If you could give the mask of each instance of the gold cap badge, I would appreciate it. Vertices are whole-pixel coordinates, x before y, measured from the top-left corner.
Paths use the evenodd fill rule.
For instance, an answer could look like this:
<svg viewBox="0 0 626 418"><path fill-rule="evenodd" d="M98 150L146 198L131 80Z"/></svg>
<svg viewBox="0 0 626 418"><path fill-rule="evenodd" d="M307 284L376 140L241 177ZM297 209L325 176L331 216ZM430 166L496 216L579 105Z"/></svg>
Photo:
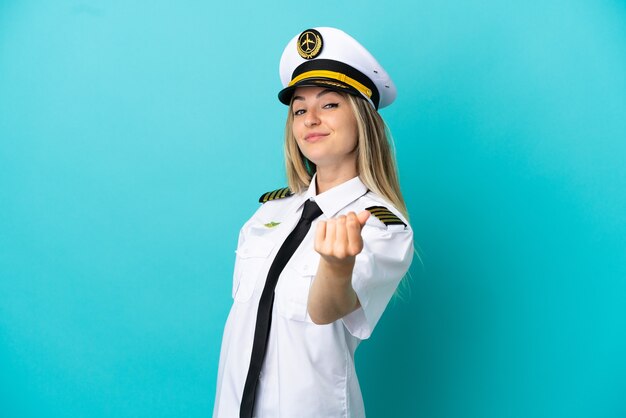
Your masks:
<svg viewBox="0 0 626 418"><path fill-rule="evenodd" d="M321 34L315 29L308 29L301 33L297 41L297 50L300 56L305 59L313 59L319 55L321 51L323 46L323 42Z"/></svg>

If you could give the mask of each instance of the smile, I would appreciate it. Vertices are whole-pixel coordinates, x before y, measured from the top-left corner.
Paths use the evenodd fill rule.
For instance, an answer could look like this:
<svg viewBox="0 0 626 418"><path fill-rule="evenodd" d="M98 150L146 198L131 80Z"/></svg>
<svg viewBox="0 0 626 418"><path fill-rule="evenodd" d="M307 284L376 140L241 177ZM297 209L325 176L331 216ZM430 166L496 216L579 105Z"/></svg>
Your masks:
<svg viewBox="0 0 626 418"><path fill-rule="evenodd" d="M329 135L328 133L322 133L312 132L314 133L310 133L305 136L304 140L310 142L316 142L320 140Z"/></svg>

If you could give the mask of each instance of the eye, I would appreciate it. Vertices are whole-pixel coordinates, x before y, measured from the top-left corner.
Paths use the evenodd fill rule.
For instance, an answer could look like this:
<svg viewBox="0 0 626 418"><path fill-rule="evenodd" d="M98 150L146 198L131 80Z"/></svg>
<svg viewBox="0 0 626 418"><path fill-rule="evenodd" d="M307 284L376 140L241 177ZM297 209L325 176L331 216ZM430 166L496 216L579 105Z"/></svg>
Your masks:
<svg viewBox="0 0 626 418"><path fill-rule="evenodd" d="M305 112L305 110L303 109L298 109L293 112L294 117L295 116L298 116L304 114Z"/></svg>
<svg viewBox="0 0 626 418"><path fill-rule="evenodd" d="M337 103L329 103L327 104L326 104L322 107L325 109L337 108L340 105Z"/></svg>

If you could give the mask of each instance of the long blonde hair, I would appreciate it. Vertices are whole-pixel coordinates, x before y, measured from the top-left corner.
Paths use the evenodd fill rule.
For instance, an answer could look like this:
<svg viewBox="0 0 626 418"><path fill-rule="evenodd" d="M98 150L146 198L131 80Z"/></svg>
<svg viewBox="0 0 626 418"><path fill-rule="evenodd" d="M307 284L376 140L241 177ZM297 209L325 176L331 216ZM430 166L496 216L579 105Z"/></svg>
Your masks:
<svg viewBox="0 0 626 418"><path fill-rule="evenodd" d="M406 206L400 189L395 158L392 146L390 142L390 134L380 114L365 100L351 94L345 94L349 101L356 119L358 132L357 153L357 172L361 180L368 189L384 198L408 218ZM316 170L315 165L303 155L298 147L292 130L293 120L292 104L290 104L286 123L284 148L285 152L286 173L289 187L293 193L303 192L309 185Z"/></svg>

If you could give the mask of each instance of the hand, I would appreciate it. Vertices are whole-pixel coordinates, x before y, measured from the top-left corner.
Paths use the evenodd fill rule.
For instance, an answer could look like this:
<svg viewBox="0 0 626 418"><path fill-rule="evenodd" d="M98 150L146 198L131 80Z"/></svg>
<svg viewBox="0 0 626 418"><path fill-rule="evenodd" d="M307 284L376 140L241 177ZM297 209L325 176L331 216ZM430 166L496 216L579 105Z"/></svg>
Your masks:
<svg viewBox="0 0 626 418"><path fill-rule="evenodd" d="M320 221L317 226L314 247L316 251L320 254L325 261L331 264L344 264L353 265L355 256L361 252L363 248L363 241L361 235L361 231L363 226L371 214L367 211L362 211L358 215L352 212L327 221Z"/></svg>
<svg viewBox="0 0 626 418"><path fill-rule="evenodd" d="M371 213L367 211L363 211L357 215L353 212L325 221L320 221L317 226L314 247L321 257L315 279L312 283L307 304L307 309L313 322L317 324L329 324L341 318L359 308L360 302L351 282L356 255L362 251L363 245L361 230Z"/></svg>

